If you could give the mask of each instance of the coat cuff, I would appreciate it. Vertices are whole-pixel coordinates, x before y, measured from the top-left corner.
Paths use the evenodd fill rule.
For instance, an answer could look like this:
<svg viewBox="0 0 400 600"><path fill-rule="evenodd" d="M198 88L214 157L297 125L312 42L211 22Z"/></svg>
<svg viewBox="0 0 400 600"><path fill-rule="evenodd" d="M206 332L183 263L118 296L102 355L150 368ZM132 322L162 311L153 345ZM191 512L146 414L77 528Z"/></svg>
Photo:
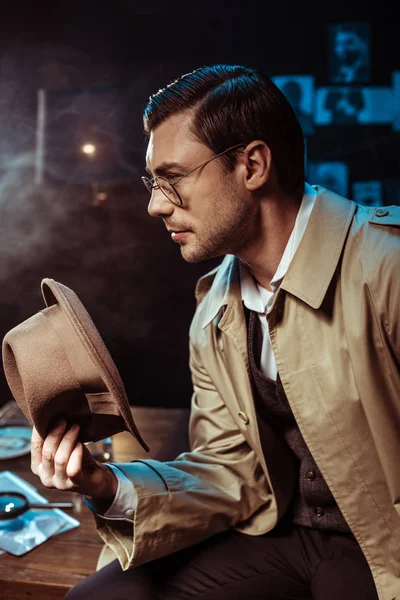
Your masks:
<svg viewBox="0 0 400 600"><path fill-rule="evenodd" d="M131 463L120 463L106 464L117 475L118 483L118 489L113 503L106 512L102 514L96 511L96 507L93 499L85 499L85 503L93 511L97 530L100 536L106 544L114 553L118 559L124 571L129 567L134 549L136 510L139 498L149 496L165 494L167 488L164 481L157 471L146 463L138 460ZM123 469L129 465L129 479L125 474Z"/></svg>

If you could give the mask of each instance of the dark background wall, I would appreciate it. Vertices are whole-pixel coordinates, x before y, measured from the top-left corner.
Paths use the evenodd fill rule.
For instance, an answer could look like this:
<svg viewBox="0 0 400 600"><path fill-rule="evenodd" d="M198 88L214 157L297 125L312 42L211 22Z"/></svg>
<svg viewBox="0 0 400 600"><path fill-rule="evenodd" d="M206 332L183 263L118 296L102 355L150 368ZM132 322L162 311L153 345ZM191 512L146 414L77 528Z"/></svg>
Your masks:
<svg viewBox="0 0 400 600"><path fill-rule="evenodd" d="M339 22L360 21L371 23L371 86L390 86L392 71L400 69L397 17L385 7L386 14L348 2L316 4L281 2L230 4L229 9L210 1L195 9L182 4L137 3L121 0L108 3L64 1L7 7L0 26L0 336L42 308L40 280L49 276L74 289L92 316L119 369L132 404L179 407L189 406L191 389L188 365L188 329L195 305L193 292L196 279L219 261L190 266L181 259L178 246L172 243L162 223L151 219L146 213L147 195L139 179L144 169L145 142L140 119L149 95L183 73L203 65L222 62L247 64L261 69L267 74L313 74L316 86L328 86L328 25ZM378 125L317 127L307 143L308 160L344 160L350 164L351 176L357 180L378 179L384 182L400 179L400 138L390 124ZM67 106L87 88L99 98L101 85L118 96L114 104L119 152L100 168L83 162L77 164L69 152L73 124L62 116L61 97ZM37 89L47 90L51 119L43 185L34 186ZM11 397L3 376L0 380L0 406ZM88 101L95 111L96 100ZM383 202L390 203L386 192Z"/></svg>

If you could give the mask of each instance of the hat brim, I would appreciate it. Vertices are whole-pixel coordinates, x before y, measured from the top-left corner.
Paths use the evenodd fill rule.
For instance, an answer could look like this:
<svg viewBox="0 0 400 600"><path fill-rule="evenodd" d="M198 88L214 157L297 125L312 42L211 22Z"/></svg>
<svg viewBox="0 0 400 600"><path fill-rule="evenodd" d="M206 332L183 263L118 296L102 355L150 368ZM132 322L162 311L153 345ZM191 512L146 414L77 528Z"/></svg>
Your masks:
<svg viewBox="0 0 400 600"><path fill-rule="evenodd" d="M95 364L104 383L118 407L127 429L138 441L145 450L149 452L149 447L142 437L134 421L125 389L117 368L98 331L92 319L77 295L68 287L50 278L44 278L41 283L41 287L43 298L47 307L57 304L61 306L66 317L92 360Z"/></svg>

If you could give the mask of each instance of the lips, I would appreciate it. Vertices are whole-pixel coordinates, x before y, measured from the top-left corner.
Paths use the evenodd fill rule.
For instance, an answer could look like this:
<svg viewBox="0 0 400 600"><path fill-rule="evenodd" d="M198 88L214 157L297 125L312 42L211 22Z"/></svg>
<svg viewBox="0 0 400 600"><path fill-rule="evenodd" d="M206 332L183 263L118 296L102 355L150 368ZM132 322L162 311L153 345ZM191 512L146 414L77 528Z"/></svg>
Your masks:
<svg viewBox="0 0 400 600"><path fill-rule="evenodd" d="M178 242L187 235L188 231L181 231L177 232L173 232L171 233L171 237L174 242Z"/></svg>

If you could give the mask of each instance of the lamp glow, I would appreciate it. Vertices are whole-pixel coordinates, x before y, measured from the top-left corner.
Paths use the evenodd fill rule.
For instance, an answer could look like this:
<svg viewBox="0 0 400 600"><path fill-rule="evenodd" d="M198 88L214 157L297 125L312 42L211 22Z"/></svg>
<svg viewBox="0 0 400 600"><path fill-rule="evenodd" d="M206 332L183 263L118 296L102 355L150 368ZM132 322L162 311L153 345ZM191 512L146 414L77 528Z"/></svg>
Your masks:
<svg viewBox="0 0 400 600"><path fill-rule="evenodd" d="M96 152L96 148L93 144L87 143L82 146L82 150L85 154L92 155Z"/></svg>

